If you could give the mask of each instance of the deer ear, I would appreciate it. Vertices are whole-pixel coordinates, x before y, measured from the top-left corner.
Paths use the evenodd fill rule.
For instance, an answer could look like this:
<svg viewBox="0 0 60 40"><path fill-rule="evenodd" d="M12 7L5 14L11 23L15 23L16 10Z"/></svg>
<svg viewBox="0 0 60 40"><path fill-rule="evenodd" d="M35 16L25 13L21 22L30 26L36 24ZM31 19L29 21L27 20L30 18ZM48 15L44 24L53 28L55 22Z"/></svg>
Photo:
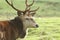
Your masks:
<svg viewBox="0 0 60 40"><path fill-rule="evenodd" d="M17 13L18 16L23 15L23 13L19 11Z"/></svg>

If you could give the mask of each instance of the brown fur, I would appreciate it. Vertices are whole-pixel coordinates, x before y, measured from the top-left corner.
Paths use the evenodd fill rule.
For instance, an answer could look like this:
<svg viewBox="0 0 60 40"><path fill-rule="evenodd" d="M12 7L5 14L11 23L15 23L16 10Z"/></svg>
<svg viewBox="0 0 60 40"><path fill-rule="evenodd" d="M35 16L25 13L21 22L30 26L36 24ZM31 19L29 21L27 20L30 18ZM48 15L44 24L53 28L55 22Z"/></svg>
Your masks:
<svg viewBox="0 0 60 40"><path fill-rule="evenodd" d="M35 13L36 13L36 11L39 9L39 7L37 9L34 10L31 10L31 7L34 4L34 0L33 1L31 4L28 4L27 0L25 1L26 7L24 11L22 11L14 7L12 0L11 3L8 0L5 0L7 2L7 4L9 4L11 7L17 11L17 15L19 16L12 20L9 21L0 21L0 40L15 40L20 37L20 38L24 38L26 34L26 30L24 30L24 26L26 27L25 25L23 25L24 23L23 23L23 20L21 20L25 18L25 16L29 16L29 17L34 16ZM34 26L39 27L37 25ZM21 16L23 16L21 17ZM31 12L32 12L32 13ZM20 18L19 17L20 17ZM21 19L20 19L21 18Z"/></svg>
<svg viewBox="0 0 60 40"><path fill-rule="evenodd" d="M20 38L24 38L26 34L25 30L23 30L23 22L22 24L23 21L17 17L15 19L8 21L0 21L0 40L15 40L20 37ZM2 36L2 34L3 34L3 35Z"/></svg>

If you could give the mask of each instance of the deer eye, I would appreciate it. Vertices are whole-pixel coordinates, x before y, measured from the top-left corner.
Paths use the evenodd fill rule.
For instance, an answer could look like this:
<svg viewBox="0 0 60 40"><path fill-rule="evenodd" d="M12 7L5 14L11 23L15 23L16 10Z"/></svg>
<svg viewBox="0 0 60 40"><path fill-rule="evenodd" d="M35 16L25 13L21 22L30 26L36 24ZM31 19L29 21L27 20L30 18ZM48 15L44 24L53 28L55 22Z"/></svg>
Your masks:
<svg viewBox="0 0 60 40"><path fill-rule="evenodd" d="M31 20L33 20L32 18Z"/></svg>
<svg viewBox="0 0 60 40"><path fill-rule="evenodd" d="M26 18L26 20L29 20L29 18Z"/></svg>

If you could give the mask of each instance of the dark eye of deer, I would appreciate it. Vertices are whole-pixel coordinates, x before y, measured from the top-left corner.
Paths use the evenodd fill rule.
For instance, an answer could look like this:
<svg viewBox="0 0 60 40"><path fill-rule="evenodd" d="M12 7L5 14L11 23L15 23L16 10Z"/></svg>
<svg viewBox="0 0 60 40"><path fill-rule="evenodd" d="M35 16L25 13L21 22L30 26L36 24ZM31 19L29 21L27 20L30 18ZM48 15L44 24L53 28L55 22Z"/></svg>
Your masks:
<svg viewBox="0 0 60 40"><path fill-rule="evenodd" d="M34 19L29 19L32 20Z"/></svg>
<svg viewBox="0 0 60 40"><path fill-rule="evenodd" d="M26 18L26 20L29 20L29 18Z"/></svg>

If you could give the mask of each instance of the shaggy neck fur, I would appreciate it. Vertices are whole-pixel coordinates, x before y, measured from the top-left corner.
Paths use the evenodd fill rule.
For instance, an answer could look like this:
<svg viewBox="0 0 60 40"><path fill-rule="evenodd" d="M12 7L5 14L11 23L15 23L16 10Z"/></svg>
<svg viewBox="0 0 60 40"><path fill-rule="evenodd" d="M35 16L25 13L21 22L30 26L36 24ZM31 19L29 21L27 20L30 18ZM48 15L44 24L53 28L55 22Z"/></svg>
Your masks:
<svg viewBox="0 0 60 40"><path fill-rule="evenodd" d="M16 19L10 20L10 25L17 28L18 30L18 36L16 37L24 38L26 34L26 32L23 28L23 22L20 18L19 20L19 17L14 18Z"/></svg>

